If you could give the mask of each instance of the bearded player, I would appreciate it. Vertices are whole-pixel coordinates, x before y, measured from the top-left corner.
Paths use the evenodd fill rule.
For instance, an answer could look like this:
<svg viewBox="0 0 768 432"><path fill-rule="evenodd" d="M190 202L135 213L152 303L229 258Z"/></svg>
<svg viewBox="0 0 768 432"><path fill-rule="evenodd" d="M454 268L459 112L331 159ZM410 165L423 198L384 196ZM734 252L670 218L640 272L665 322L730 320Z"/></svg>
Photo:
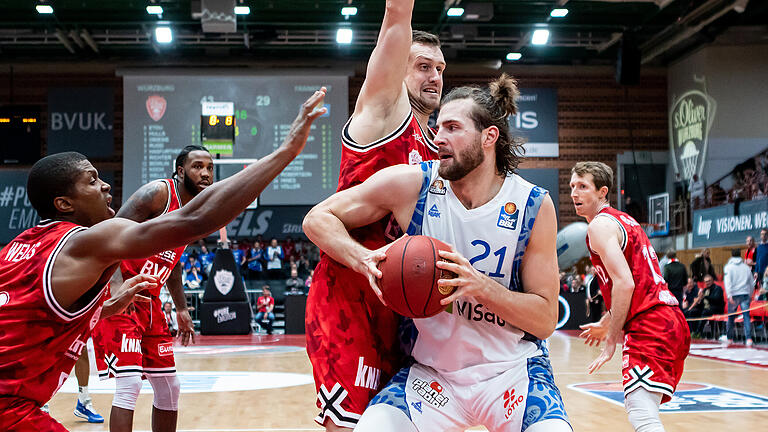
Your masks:
<svg viewBox="0 0 768 432"><path fill-rule="evenodd" d="M572 199L577 213L588 221L587 245L590 250L590 256L608 312L598 323L583 325L581 335L590 346L605 341L602 352L589 367L589 374L594 372L613 357L617 343L623 343L622 367L625 404L630 423L638 432L655 432L664 431L659 415L659 405L670 400L683 372L684 361L688 354L690 345L690 331L676 299L662 277L656 253L642 228L632 217L610 206L608 198L613 182L613 171L606 164L599 162L579 162L573 167L570 185Z"/></svg>
<svg viewBox="0 0 768 432"><path fill-rule="evenodd" d="M108 281L123 260L145 257L181 247L222 227L243 211L304 148L312 121L324 113L326 109L313 110L326 93L323 88L305 102L284 143L275 151L235 175L210 186L180 209L140 223L124 218L113 218L115 212L111 208L110 186L99 178L97 171L84 155L72 151L44 157L31 168L27 184L29 200L42 219L39 224L16 237L0 253L0 353L0 430L27 431L66 431L64 427L40 409L65 382L102 312L107 316L125 309L139 291L157 286L154 278L144 275L133 277L105 303Z"/></svg>
<svg viewBox="0 0 768 432"><path fill-rule="evenodd" d="M173 340L165 320L158 288L148 292L151 301L138 303L123 313L101 320L94 330L94 343L100 379L115 378L116 386L109 422L111 431L128 431L132 429L134 409L142 384L142 377L146 377L153 389L152 424L160 430L175 430L180 386L176 374L173 350ZM184 148L176 158L174 175L169 179L156 180L145 185L135 192L120 209L116 216L142 222L179 209L213 182L213 160L209 152L201 146L190 145ZM185 246L144 259L122 261L120 271L125 279L142 273L159 278L160 286L166 284L176 306L180 337L184 346L194 339L194 328L187 306L182 283L181 267L178 262Z"/></svg>
<svg viewBox="0 0 768 432"><path fill-rule="evenodd" d="M388 166L405 163L416 164L436 157L436 146L432 143L433 133L427 125L429 115L439 106L445 62L437 36L422 32L412 32L410 21L415 0L391 0L386 2L386 9L377 42L368 63L366 77L356 103L354 112L342 131L342 156L338 190L344 190L361 183L374 173ZM397 333L399 318L382 304L369 289L366 278L324 254L316 268L307 303L306 316L307 349L313 368L320 412L315 420L329 431L353 428L369 401L400 366L401 357ZM367 247L376 249L400 236L399 228L389 215L374 223L354 230L352 236ZM359 375L366 369L377 379L368 380Z"/></svg>

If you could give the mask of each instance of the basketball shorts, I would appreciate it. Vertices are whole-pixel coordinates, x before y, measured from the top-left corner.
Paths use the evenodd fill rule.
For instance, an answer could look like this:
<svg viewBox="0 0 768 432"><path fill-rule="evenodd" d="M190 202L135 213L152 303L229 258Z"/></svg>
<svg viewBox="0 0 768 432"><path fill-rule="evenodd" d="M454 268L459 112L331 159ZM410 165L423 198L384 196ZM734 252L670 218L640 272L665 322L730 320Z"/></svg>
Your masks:
<svg viewBox="0 0 768 432"><path fill-rule="evenodd" d="M475 426L485 426L489 431L522 432L532 425L544 420L559 419L569 423L560 392L555 383L548 357L539 356L521 360L518 365L493 378L469 385L452 382L435 370L425 365L417 364L401 369L385 388L371 401L371 405L385 403L403 411L420 431L462 431Z"/></svg>
<svg viewBox="0 0 768 432"><path fill-rule="evenodd" d="M306 306L306 327L307 349L312 366L318 396L317 405L321 412L314 420L322 426L329 419L338 426L353 428L370 400L403 364L397 334L399 316L383 305L373 292L365 277L324 257L315 271Z"/></svg>
<svg viewBox="0 0 768 432"><path fill-rule="evenodd" d="M690 348L690 330L683 314L677 306L658 305L638 315L625 325L622 361L623 386L625 396L638 387L642 387L651 392L662 393L662 404L670 400L683 373L684 363Z"/></svg>
<svg viewBox="0 0 768 432"><path fill-rule="evenodd" d="M52 432L67 432L66 428L54 419L48 413L42 412L37 402L27 399L10 396L0 396L0 431L17 432L37 432L41 431Z"/></svg>
<svg viewBox="0 0 768 432"><path fill-rule="evenodd" d="M94 329L92 336L94 343L98 373L102 380L120 376L143 375L157 376L172 375L176 373L173 351L173 339L168 330L168 325L162 312L161 300L156 296L151 296L151 302L134 302L135 311L128 311L100 320Z"/></svg>

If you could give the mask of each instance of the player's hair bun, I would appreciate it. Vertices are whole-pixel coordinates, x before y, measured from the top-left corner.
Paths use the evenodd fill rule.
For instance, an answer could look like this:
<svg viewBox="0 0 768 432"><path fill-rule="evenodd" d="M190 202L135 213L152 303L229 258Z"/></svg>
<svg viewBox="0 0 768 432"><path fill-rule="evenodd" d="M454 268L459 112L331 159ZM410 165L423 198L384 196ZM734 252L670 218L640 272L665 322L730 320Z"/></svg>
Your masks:
<svg viewBox="0 0 768 432"><path fill-rule="evenodd" d="M500 77L492 81L489 85L490 94L495 104L503 109L506 115L513 115L517 114L517 109L516 100L519 95L519 91L517 85L517 81L513 78L505 73L503 73Z"/></svg>

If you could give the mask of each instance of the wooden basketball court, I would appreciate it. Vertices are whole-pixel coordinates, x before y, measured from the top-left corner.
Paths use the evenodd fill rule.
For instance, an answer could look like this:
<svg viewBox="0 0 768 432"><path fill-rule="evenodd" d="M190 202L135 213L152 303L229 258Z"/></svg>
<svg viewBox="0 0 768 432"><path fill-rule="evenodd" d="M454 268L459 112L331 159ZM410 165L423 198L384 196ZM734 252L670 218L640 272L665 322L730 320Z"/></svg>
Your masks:
<svg viewBox="0 0 768 432"><path fill-rule="evenodd" d="M286 335L254 336L201 337L195 346L187 348L177 347L176 361L182 384L178 431L316 431L323 430L312 421L317 412L310 365L304 346L304 336ZM694 346L696 352L708 352L731 360L720 360L690 356L687 361L682 387L696 391L684 394L677 404L679 411L703 404L707 412L678 412L661 414L667 432L741 430L765 424L768 416L768 360L759 365L749 365L742 360L761 357L768 358L768 351L738 347L727 350L714 346ZM617 355L595 375L587 375L586 366L599 354L599 349L588 347L571 332L558 332L550 339L551 357L557 383L563 394L567 410L575 431L631 431L624 408L605 394L620 395L620 374L621 356ZM51 402L51 414L72 431L107 431L108 425L83 423L72 414L76 398L74 374ZM93 371L90 384L94 406L106 419L111 406L112 394L104 385L114 386L114 379L100 383ZM138 402L134 425L136 431L151 431L150 418L152 395L142 393ZM584 387L600 392L599 397L583 392ZM608 384L583 385L602 381ZM581 384L582 391L570 386Z"/></svg>

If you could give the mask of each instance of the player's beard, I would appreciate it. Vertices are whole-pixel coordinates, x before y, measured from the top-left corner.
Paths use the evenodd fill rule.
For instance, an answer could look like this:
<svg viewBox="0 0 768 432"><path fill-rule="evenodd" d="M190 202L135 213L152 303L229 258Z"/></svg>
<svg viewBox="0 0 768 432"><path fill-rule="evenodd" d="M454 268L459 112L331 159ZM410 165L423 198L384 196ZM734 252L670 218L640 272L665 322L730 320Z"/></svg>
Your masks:
<svg viewBox="0 0 768 432"><path fill-rule="evenodd" d="M438 108L439 104L432 103L417 95L411 92L406 85L407 92L409 99L411 105L414 111L426 115L430 115Z"/></svg>
<svg viewBox="0 0 768 432"><path fill-rule="evenodd" d="M188 193L193 197L197 195L200 191L198 187L188 176L184 176L183 184Z"/></svg>
<svg viewBox="0 0 768 432"><path fill-rule="evenodd" d="M479 136L475 143L462 152L453 155L451 163L446 165L441 163L438 170L438 174L443 178L452 181L460 180L485 161L485 157Z"/></svg>

